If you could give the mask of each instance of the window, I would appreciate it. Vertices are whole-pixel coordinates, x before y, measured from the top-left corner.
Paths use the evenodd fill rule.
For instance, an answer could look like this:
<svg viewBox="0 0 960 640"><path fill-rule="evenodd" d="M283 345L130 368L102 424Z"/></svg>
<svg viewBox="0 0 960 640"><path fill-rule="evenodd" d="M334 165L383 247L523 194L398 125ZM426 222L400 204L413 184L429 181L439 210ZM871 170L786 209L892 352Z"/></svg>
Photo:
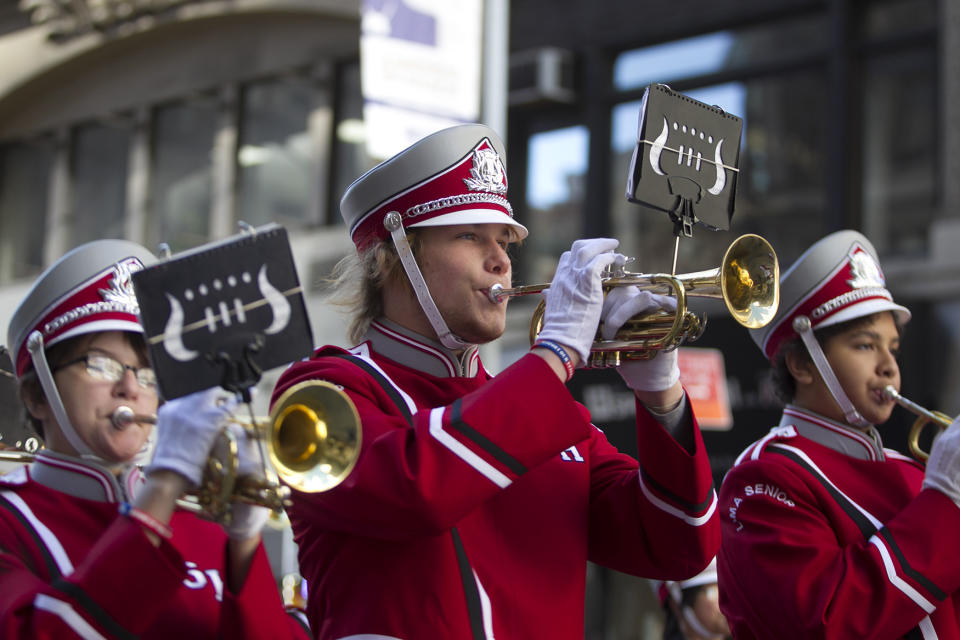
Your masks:
<svg viewBox="0 0 960 640"><path fill-rule="evenodd" d="M238 219L259 226L273 221L293 229L316 225L320 220L320 205L325 203L325 181L319 170L319 151L329 147L330 106L323 103L320 90L306 80L295 77L249 85L242 94L241 141L238 153L238 172L239 188L237 210Z"/></svg>
<svg viewBox="0 0 960 640"><path fill-rule="evenodd" d="M130 150L131 130L127 123L117 120L106 123L97 123L76 127L73 136L71 165L72 179L72 197L67 219L71 247L97 239L124 237L124 214L126 207L126 176Z"/></svg>
<svg viewBox="0 0 960 640"><path fill-rule="evenodd" d="M583 229L584 201L585 196L584 181L586 175L589 137L585 126L574 126L534 134L529 138L526 201L526 214L523 221L530 234L524 245L525 273L531 283L548 282L554 274L560 254L569 249L573 241L580 237Z"/></svg>
<svg viewBox="0 0 960 640"><path fill-rule="evenodd" d="M0 282L7 282L39 273L43 266L43 243L45 235L49 177L53 154L53 145L47 138L33 141L0 146Z"/></svg>
<svg viewBox="0 0 960 640"><path fill-rule="evenodd" d="M154 246L164 241L175 252L202 244L209 240L212 193L211 160L217 116L216 102L212 99L198 99L157 109L154 114L152 184L152 209L147 226L147 246Z"/></svg>

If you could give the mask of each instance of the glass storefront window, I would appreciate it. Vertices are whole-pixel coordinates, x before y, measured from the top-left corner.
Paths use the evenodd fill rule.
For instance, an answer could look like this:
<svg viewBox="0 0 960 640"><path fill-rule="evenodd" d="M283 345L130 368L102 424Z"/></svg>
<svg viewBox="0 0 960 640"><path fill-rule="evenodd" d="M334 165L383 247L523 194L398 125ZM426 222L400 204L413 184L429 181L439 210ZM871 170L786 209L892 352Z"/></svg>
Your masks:
<svg viewBox="0 0 960 640"><path fill-rule="evenodd" d="M107 124L96 123L77 127L74 131L71 160L72 184L72 207L68 218L70 243L74 246L100 238L124 238L124 215L126 207L126 179L131 139L131 128L118 121Z"/></svg>
<svg viewBox="0 0 960 640"><path fill-rule="evenodd" d="M238 189L237 218L255 226L275 222L292 229L315 225L319 214L316 191L323 182L317 167L317 150L320 143L326 144L326 140L315 140L314 136L322 136L328 133L315 131L310 122L323 119L317 111L329 112L330 106L319 104L319 92L309 82L290 78L247 86L243 94L241 124L241 140L238 153Z"/></svg>
<svg viewBox="0 0 960 640"><path fill-rule="evenodd" d="M869 60L866 66L862 123L862 158L863 172L862 191L864 232L874 243L881 254L921 257L927 254L929 228L937 212L938 137L936 84L937 72L935 52L931 50L887 55Z"/></svg>
<svg viewBox="0 0 960 640"><path fill-rule="evenodd" d="M554 274L559 256L571 246L572 242L581 236L583 228L584 203L589 137L586 127L575 126L533 134L528 140L527 186L525 197L526 213L522 221L530 233L524 245L524 275L531 279L524 284L548 282Z"/></svg>
<svg viewBox="0 0 960 640"><path fill-rule="evenodd" d="M212 183L211 176L211 157L217 120L216 102L198 99L187 103L181 103L157 109L154 115L152 185L152 211L147 224L147 246L156 246L162 242L168 243L174 252L200 245L209 240Z"/></svg>
<svg viewBox="0 0 960 640"><path fill-rule="evenodd" d="M936 28L938 17L938 0L871 0L864 9L864 14L861 24L864 37L869 40L877 38L889 37L922 29L932 29Z"/></svg>
<svg viewBox="0 0 960 640"><path fill-rule="evenodd" d="M331 214L327 224L342 224L342 219L339 213L339 201L349 185L366 171L374 166L377 161L366 152L366 132L363 119L363 103L360 85L359 63L348 63L339 69L338 96L338 119L335 126L334 155L334 174L332 180L332 193Z"/></svg>
<svg viewBox="0 0 960 640"><path fill-rule="evenodd" d="M27 143L8 144L0 147L0 282L5 282L39 273L43 266L43 244L46 231L46 217L48 205L48 186L54 147L48 140L38 140Z"/></svg>
<svg viewBox="0 0 960 640"><path fill-rule="evenodd" d="M617 90L638 89L655 82L669 83L685 79L744 68L761 62L766 65L822 52L826 49L828 33L823 15L792 19L787 22L727 31L721 31L625 52L616 59L614 69L614 85Z"/></svg>
<svg viewBox="0 0 960 640"><path fill-rule="evenodd" d="M680 240L677 264L678 273L714 268L733 239L744 233L756 233L765 237L776 249L782 262L796 258L778 247L800 247L810 244L826 232L823 155L825 130L822 75L814 72L800 72L738 83L728 83L683 92L698 101L716 105L744 119L735 209L729 232L713 231L699 225L695 227L693 240ZM629 268L645 272L668 272L672 269L674 248L672 223L666 213L628 202L624 194L631 156L635 146L640 101L619 104L612 111L612 154L610 184L614 235L621 241L621 252L636 257L636 263Z"/></svg>

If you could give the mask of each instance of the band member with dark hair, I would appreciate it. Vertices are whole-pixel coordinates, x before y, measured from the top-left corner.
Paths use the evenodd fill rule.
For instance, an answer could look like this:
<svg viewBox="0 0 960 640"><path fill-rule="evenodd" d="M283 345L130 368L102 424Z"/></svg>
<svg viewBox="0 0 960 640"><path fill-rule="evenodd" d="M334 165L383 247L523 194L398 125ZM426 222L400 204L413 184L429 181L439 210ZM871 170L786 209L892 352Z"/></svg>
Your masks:
<svg viewBox="0 0 960 640"><path fill-rule="evenodd" d="M269 512L261 506L235 505L231 522L223 527L176 508L177 497L200 482L206 461L235 401L211 389L159 405L156 377L149 364L130 275L156 259L137 243L103 239L75 248L45 271L15 311L8 332L22 400L45 444L32 462L0 477L0 638L306 638L306 626L286 613L259 535ZM240 465L248 467L254 451L239 429Z"/></svg>
<svg viewBox="0 0 960 640"><path fill-rule="evenodd" d="M498 338L505 329L505 303L490 298L492 286L511 286L511 250L528 232L514 219L508 199L503 147L495 132L483 125L461 125L432 134L361 176L344 194L340 207L358 252L341 267L339 285L354 288L353 349L326 347L283 373L274 396L302 380L321 379L340 386L355 404L362 427L362 449L354 471L342 484L323 494L294 493L290 514L302 571L309 585L308 615L315 633L322 639L455 638L583 638L586 561L651 578L678 579L697 574L717 551L718 531L709 461L679 378L675 352L624 365L618 370L636 394L639 461L615 450L563 384L587 357L602 316L614 332L629 316L664 302L635 289L604 298L600 279L604 267L620 260L614 239L579 240L562 256L547 295L544 325L536 347L494 378L484 369L477 346Z"/></svg>
<svg viewBox="0 0 960 640"><path fill-rule="evenodd" d="M719 591L715 560L705 570L693 577L679 581L655 582L654 586L664 612L663 640L729 640L730 636L729 626L719 608Z"/></svg>
<svg viewBox="0 0 960 640"><path fill-rule="evenodd" d="M899 354L902 329L911 313L892 299L872 244L857 231L833 232L811 246L781 278L781 309L768 327L750 332L772 365L786 404L779 425L746 449L723 480L720 498L723 539L718 559L720 603L735 638L960 638L956 597L960 576L954 558L956 530L960 525L960 426L955 422L935 444L927 467L883 446L878 426L887 421L894 407L884 388L900 389Z"/></svg>

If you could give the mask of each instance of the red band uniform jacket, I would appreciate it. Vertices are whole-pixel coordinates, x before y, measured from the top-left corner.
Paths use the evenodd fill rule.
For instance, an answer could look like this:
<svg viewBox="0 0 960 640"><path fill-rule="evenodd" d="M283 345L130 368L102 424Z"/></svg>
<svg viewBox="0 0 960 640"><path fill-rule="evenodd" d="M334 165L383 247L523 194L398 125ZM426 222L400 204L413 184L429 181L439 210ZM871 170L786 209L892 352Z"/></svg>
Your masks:
<svg viewBox="0 0 960 640"><path fill-rule="evenodd" d="M720 535L709 463L696 425L694 453L689 455L646 411L638 407L639 462L615 450L542 358L529 353L493 379L483 368L473 346L458 359L439 345L382 320L374 322L365 342L348 352L329 346L284 372L273 397L296 383L315 378L339 385L356 405L363 427L362 451L354 471L342 484L325 493L308 494L295 492L289 514L299 552L300 568L309 586L308 617L318 638L481 639L583 639L586 560L633 574L658 578L690 577L705 566L716 552Z"/></svg>
<svg viewBox="0 0 960 640"><path fill-rule="evenodd" d="M154 548L138 522L118 513L118 506L140 481L136 467L121 482L99 465L43 450L32 464L0 476L0 637L7 639L164 639L293 639L310 637L304 621L286 614L262 543L257 550L240 593L232 594L226 585L226 535L220 526L184 511L175 511L170 524L174 536Z"/></svg>
<svg viewBox="0 0 960 640"><path fill-rule="evenodd" d="M882 446L876 429L867 434L788 404L779 426L744 451L723 482L720 494L722 544L718 559L720 604L736 639L885 638L919 638L959 639L957 591L960 581L956 551L960 511L949 498L935 490L921 490L924 469L916 462Z"/></svg>

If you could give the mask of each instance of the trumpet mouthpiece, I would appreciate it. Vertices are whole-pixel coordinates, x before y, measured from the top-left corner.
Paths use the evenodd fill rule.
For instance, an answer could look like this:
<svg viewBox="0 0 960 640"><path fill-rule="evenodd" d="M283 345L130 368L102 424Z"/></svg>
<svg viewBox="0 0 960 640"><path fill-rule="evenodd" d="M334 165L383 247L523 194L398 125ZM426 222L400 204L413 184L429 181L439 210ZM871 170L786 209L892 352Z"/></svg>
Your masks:
<svg viewBox="0 0 960 640"><path fill-rule="evenodd" d="M122 428L132 423L136 422L154 424L156 423L156 417L151 415L137 414L128 406L118 406L111 415L111 420L114 426L118 428Z"/></svg>
<svg viewBox="0 0 960 640"><path fill-rule="evenodd" d="M504 288L501 284L495 282L490 288L488 292L488 297L492 302L497 303L501 302L503 296L502 292Z"/></svg>

